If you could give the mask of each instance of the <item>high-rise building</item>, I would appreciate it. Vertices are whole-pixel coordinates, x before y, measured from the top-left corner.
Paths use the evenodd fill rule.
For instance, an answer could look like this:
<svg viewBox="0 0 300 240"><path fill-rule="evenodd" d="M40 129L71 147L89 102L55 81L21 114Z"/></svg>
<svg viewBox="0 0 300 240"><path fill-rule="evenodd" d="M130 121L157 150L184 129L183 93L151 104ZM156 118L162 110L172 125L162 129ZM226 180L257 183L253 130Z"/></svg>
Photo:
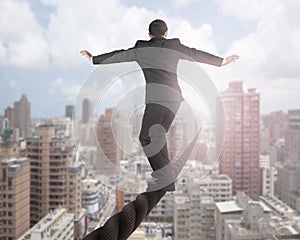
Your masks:
<svg viewBox="0 0 300 240"><path fill-rule="evenodd" d="M82 123L88 123L90 119L92 111L92 107L91 102L90 100L85 98L82 103Z"/></svg>
<svg viewBox="0 0 300 240"><path fill-rule="evenodd" d="M117 143L117 139L119 138L120 127L121 127L119 123L117 118L112 119L113 117L113 109L111 108L106 109L104 114L100 116L97 126L96 135L97 133L98 147L97 162L96 167L99 172L106 173L110 173L114 172L114 168L120 166L120 159L121 153L120 148Z"/></svg>
<svg viewBox="0 0 300 240"><path fill-rule="evenodd" d="M271 146L279 139L284 137L288 122L288 114L282 111L275 111L277 112L272 112L268 114L263 116L262 119L263 124L268 131L269 145Z"/></svg>
<svg viewBox="0 0 300 240"><path fill-rule="evenodd" d="M271 148L270 150L271 145L270 144L269 131L264 124L262 120L260 123L260 154L266 155L270 153Z"/></svg>
<svg viewBox="0 0 300 240"><path fill-rule="evenodd" d="M30 227L30 167L28 158L14 158L2 159L0 158L0 228L0 239L10 239L15 240L22 236Z"/></svg>
<svg viewBox="0 0 300 240"><path fill-rule="evenodd" d="M73 115L74 109L75 108L74 105L66 105L65 110L65 117L70 118L72 120L73 119Z"/></svg>
<svg viewBox="0 0 300 240"><path fill-rule="evenodd" d="M277 166L277 170L278 172L277 176L277 180L275 183L275 196L276 196L291 207L299 212L300 212L300 199L299 190L300 170L300 166L297 166L287 165L285 166Z"/></svg>
<svg viewBox="0 0 300 240"><path fill-rule="evenodd" d="M8 119L10 127L13 128L14 126L14 109L12 107L8 107L5 109L5 113L4 117L7 119Z"/></svg>
<svg viewBox="0 0 300 240"><path fill-rule="evenodd" d="M270 147L270 164L273 168L276 164L283 164L284 160L284 149L285 143L284 139L278 139L274 145Z"/></svg>
<svg viewBox="0 0 300 240"><path fill-rule="evenodd" d="M300 109L298 110L289 110L288 113L288 127L286 131L285 138L285 153L284 155L285 163L292 165L296 164L300 164Z"/></svg>
<svg viewBox="0 0 300 240"><path fill-rule="evenodd" d="M24 137L28 137L31 136L30 128L31 120L31 107L26 95L23 94L20 100L15 102L14 104L13 115L14 122L13 127L16 128L22 129L24 132Z"/></svg>
<svg viewBox="0 0 300 240"><path fill-rule="evenodd" d="M36 137L27 138L26 156L30 158L31 176L30 186L31 190L30 203L30 222L32 226L49 213L50 211L59 207L65 207L71 213L75 213L75 220L79 218L81 205L81 171L82 165L75 162L73 162L73 147L70 141L70 138L58 136L56 134L54 125L40 125L38 130L40 134Z"/></svg>
<svg viewBox="0 0 300 240"><path fill-rule="evenodd" d="M277 182L275 184L275 194L282 200L290 206L300 212L300 110L292 110L288 111L289 118L288 123L288 127L286 133L285 139L284 156L284 164L280 166L277 166L278 172Z"/></svg>
<svg viewBox="0 0 300 240"><path fill-rule="evenodd" d="M248 89L248 91L244 92L242 82L231 82L226 90L221 93L221 97L225 111L225 123L226 133L224 145L219 160L219 173L228 175L233 180L233 195L238 191L244 191L251 196L259 196L261 192L260 183L259 152L259 137L260 115L260 95L254 88Z"/></svg>

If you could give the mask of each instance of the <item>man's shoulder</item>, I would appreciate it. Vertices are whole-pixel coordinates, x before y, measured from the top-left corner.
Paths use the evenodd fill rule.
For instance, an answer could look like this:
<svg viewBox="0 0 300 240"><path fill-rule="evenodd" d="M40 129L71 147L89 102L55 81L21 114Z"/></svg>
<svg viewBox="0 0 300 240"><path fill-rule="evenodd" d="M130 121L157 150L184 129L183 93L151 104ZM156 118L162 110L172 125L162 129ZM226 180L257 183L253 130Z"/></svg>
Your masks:
<svg viewBox="0 0 300 240"><path fill-rule="evenodd" d="M180 42L179 38L173 38L171 39L166 39L167 43L171 45L176 45L176 46L180 44Z"/></svg>
<svg viewBox="0 0 300 240"><path fill-rule="evenodd" d="M174 38L170 39L165 39L171 42L173 42L180 43L180 42L179 38Z"/></svg>
<svg viewBox="0 0 300 240"><path fill-rule="evenodd" d="M135 47L151 47L151 46L153 42L150 40L138 40L135 45ZM167 39L168 38L162 40L162 41L168 44L180 44L180 42L179 38L175 38Z"/></svg>
<svg viewBox="0 0 300 240"><path fill-rule="evenodd" d="M136 45L135 43L135 47L144 47L149 46L149 44L150 42L146 40L137 40Z"/></svg>

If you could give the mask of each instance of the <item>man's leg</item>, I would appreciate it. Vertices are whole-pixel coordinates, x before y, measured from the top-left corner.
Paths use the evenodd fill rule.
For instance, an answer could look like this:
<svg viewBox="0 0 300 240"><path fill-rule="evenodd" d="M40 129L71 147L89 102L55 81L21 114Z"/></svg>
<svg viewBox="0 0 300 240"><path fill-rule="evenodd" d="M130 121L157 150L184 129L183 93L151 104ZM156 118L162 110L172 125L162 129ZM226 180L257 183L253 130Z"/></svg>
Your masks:
<svg viewBox="0 0 300 240"><path fill-rule="evenodd" d="M146 107L143 119L141 131L139 138L151 166L154 171L152 174L153 177L166 181L162 179L168 179L168 172L161 172L154 176L155 171L162 168L170 163L167 145L166 139L166 135L171 125L180 106L180 103L172 103L170 108L156 104L148 104ZM153 138L150 137L151 133L151 128L154 125L158 125L163 128L163 132L160 127L160 133L154 134L156 136ZM146 148L150 146L151 143L160 147L157 152L153 153L149 152ZM170 182L170 184L164 188L167 191L175 191L175 184ZM158 137L162 139L158 139L158 143L156 143Z"/></svg>
<svg viewBox="0 0 300 240"><path fill-rule="evenodd" d="M165 131L167 130L163 129L163 123L168 114L168 109L158 104L147 104L145 110L143 118L141 130L140 134L139 139L151 166L154 171L159 169L163 167L169 163L169 160L167 156L166 140Z"/></svg>

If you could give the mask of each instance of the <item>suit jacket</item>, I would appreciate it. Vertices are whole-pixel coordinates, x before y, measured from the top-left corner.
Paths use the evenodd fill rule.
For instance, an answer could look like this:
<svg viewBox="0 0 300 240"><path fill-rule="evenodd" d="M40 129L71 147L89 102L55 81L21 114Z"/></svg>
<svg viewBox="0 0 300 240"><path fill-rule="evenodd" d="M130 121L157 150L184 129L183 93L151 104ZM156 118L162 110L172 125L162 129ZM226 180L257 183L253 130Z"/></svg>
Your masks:
<svg viewBox="0 0 300 240"><path fill-rule="evenodd" d="M104 64L125 62L136 61L140 66L143 72L146 82L146 103L174 102L182 101L183 99L177 77L177 68L179 60L181 59L199 62L216 66L221 66L223 58L211 54L194 48L190 48L180 43L180 39L167 39L159 36L151 38L149 41L140 40L136 42L135 46L126 50L122 49L92 57L93 64Z"/></svg>

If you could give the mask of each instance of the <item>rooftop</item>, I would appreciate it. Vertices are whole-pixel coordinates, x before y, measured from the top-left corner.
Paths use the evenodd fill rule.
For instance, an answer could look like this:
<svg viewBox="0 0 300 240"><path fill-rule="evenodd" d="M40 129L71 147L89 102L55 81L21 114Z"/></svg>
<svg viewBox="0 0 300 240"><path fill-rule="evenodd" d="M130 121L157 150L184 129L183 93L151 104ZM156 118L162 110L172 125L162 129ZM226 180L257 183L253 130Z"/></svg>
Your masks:
<svg viewBox="0 0 300 240"><path fill-rule="evenodd" d="M235 200L231 200L233 201L220 202L216 203L217 210L218 208L221 213L230 213L239 212L244 210L244 208L240 207ZM271 212L271 209L262 202L256 201L249 201L249 203L257 203L261 205L261 206L264 210L264 212Z"/></svg>
<svg viewBox="0 0 300 240"><path fill-rule="evenodd" d="M218 208L220 212L223 213L238 212L243 210L244 209L239 206L238 205L235 200L231 200L233 201L220 202L216 203L217 210Z"/></svg>
<svg viewBox="0 0 300 240"><path fill-rule="evenodd" d="M71 222L73 222L74 216L74 214L71 214L67 213L65 208L59 208L51 212L43 218L33 227L26 233L20 238L20 240L24 240L31 239L31 235L34 234L39 234L50 235L50 239L57 239L57 236L61 231L63 229Z"/></svg>
<svg viewBox="0 0 300 240"><path fill-rule="evenodd" d="M287 213L294 214L295 212L295 211L283 202L275 197L270 195L266 196L260 196L260 199L270 206L272 208L278 213L282 215L287 214Z"/></svg>
<svg viewBox="0 0 300 240"><path fill-rule="evenodd" d="M10 166L18 164L21 164L25 162L27 162L30 160L27 158L11 158L9 159L3 159L1 162L2 165L5 166L10 165Z"/></svg>
<svg viewBox="0 0 300 240"><path fill-rule="evenodd" d="M224 175L210 175L206 176L202 178L198 178L194 179L194 182L197 183L207 183L219 181L223 181L230 182L231 184L232 180L228 177L230 176Z"/></svg>

